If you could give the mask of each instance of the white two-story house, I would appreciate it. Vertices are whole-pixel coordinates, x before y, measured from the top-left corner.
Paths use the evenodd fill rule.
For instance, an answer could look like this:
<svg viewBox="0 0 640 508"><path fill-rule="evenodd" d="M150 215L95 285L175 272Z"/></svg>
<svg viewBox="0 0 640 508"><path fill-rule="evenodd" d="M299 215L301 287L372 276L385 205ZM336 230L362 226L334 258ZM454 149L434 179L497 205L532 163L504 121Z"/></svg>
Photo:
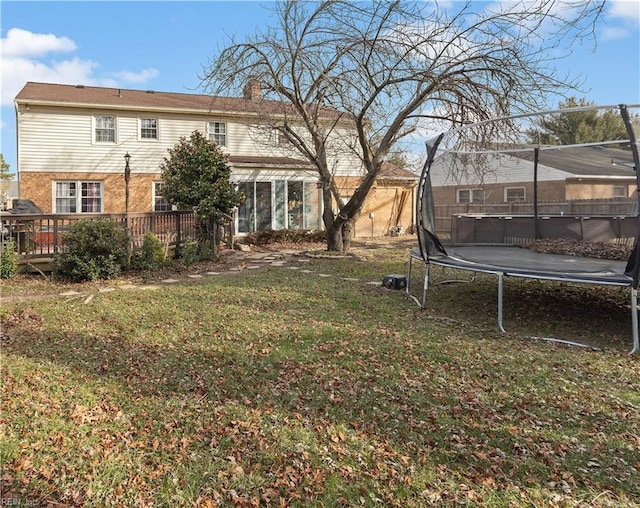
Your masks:
<svg viewBox="0 0 640 508"><path fill-rule="evenodd" d="M17 161L20 199L32 199L44 213L123 213L125 208L124 155L130 154L129 212L165 211L171 207L162 197L162 182L159 166L181 137L188 137L197 130L214 140L229 157L233 180L248 199L236 214L236 231L241 234L257 230L290 228L321 229L322 203L317 173L312 165L297 154L273 130L256 128L270 104L276 112L281 105L260 99L260 87L253 83L242 98L214 97L203 95L28 82L15 98L17 121ZM380 178L368 207L364 209L355 233L361 236L386 234L399 220L406 227L413 223L411 206L398 207L398 199L413 193L416 178L407 171L399 176L397 170ZM339 144L351 134L346 123L336 134L334 174L346 197L354 190L363 174L362 165L353 152ZM370 217L379 216L374 228Z"/></svg>

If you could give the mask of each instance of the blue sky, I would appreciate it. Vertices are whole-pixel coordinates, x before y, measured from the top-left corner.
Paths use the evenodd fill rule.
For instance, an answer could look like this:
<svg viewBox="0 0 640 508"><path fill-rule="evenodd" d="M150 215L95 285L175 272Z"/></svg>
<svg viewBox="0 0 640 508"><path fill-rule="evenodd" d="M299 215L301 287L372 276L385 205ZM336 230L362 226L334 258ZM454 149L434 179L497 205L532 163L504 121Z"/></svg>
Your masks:
<svg viewBox="0 0 640 508"><path fill-rule="evenodd" d="M200 93L200 75L217 48L227 46L231 36L241 39L272 23L271 3L247 1L149 1L133 2L125 1L105 2L48 1L42 2L0 0L1 44L0 73L1 109L0 113L1 141L0 150L15 173L16 167L16 141L13 99L27 81L91 85L191 93ZM640 104L640 0L610 0L597 31L597 45L588 42L576 47L571 57L558 62L558 70L585 78L583 97L602 105Z"/></svg>

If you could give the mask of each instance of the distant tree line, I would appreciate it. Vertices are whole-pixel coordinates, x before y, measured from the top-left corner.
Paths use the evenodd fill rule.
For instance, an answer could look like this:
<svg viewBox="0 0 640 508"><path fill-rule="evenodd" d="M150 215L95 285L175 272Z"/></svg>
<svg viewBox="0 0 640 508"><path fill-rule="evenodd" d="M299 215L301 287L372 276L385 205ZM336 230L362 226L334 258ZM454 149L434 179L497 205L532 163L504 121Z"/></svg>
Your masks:
<svg viewBox="0 0 640 508"><path fill-rule="evenodd" d="M628 139L627 131L619 110L615 109L602 110L592 109L587 109L580 111L564 112L542 117L536 122L536 126L528 131L529 136L532 143L543 145L568 145ZM597 103L582 99L571 98L559 103L559 109L593 106ZM640 119L637 115L632 119L636 124L640 124Z"/></svg>

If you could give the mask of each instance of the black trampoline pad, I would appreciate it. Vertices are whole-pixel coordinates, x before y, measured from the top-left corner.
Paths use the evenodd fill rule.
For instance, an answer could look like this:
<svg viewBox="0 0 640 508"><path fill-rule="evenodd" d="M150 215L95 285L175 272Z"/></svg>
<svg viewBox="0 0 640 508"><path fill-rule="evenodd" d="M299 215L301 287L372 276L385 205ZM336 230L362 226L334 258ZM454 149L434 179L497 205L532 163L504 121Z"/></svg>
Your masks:
<svg viewBox="0 0 640 508"><path fill-rule="evenodd" d="M590 258L566 255L542 253L518 246L498 245L493 246L485 245L451 245L445 247L448 255L430 255L428 261L429 263L472 271L484 272L531 278L559 280L629 286L632 284L632 277L624 274L626 262L622 261Z"/></svg>

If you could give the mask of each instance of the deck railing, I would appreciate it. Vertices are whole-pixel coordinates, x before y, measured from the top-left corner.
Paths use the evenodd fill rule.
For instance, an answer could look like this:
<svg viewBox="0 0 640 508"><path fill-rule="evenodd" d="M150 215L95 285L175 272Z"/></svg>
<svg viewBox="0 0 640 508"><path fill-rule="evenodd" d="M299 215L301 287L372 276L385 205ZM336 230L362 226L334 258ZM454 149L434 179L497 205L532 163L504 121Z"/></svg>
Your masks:
<svg viewBox="0 0 640 508"><path fill-rule="evenodd" d="M3 243L9 240L14 241L20 259L47 258L60 251L64 234L76 221L88 219L108 219L126 227L126 216L122 214L22 214L0 213L0 232ZM129 230L134 247L140 247L146 233L153 232L163 244L178 251L185 242L196 237L196 219L192 211L168 211L166 212L138 213L129 213ZM224 225L218 228L212 228L214 236L211 240L216 243L223 242L230 246L233 241L233 221L230 217Z"/></svg>

